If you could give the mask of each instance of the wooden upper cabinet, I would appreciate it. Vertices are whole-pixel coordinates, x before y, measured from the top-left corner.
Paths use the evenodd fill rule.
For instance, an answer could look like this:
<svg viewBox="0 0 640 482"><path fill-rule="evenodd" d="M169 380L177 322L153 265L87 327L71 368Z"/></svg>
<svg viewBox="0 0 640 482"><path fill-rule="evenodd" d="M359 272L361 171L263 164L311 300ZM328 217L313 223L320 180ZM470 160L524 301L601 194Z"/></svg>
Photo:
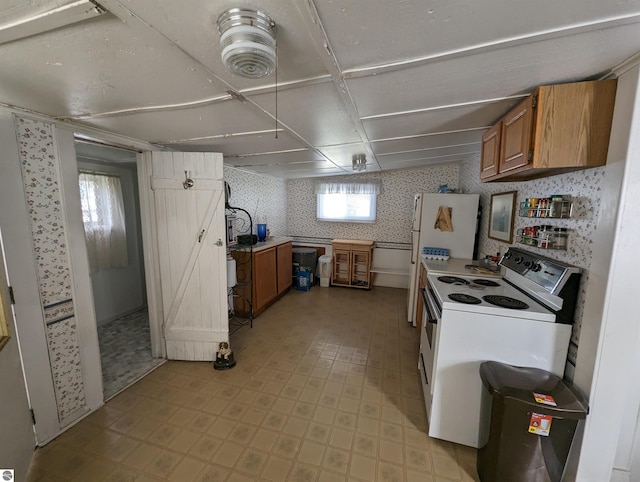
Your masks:
<svg viewBox="0 0 640 482"><path fill-rule="evenodd" d="M535 94L528 97L508 113L502 120L502 132L499 165L498 172L503 173L522 167L528 166L532 158L531 145L532 123L532 110L536 96Z"/></svg>
<svg viewBox="0 0 640 482"><path fill-rule="evenodd" d="M606 164L617 82L616 80L604 80L545 86L540 87L508 113L484 135L480 177L482 181L503 181L532 179ZM498 136L500 153L497 171L493 172L492 159L494 155ZM494 129L500 132L496 137Z"/></svg>
<svg viewBox="0 0 640 482"><path fill-rule="evenodd" d="M502 122L498 122L483 135L482 142L481 174L481 180L497 174L500 156L500 145L502 126Z"/></svg>

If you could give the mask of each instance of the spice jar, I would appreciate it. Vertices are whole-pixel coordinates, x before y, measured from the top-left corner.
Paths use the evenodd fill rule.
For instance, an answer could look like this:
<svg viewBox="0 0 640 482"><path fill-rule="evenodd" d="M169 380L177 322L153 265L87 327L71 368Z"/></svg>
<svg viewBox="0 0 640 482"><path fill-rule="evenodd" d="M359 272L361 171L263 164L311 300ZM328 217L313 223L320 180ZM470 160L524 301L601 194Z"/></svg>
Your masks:
<svg viewBox="0 0 640 482"><path fill-rule="evenodd" d="M568 233L566 228L555 228L553 235L553 246L555 249L566 250L567 244Z"/></svg>
<svg viewBox="0 0 640 482"><path fill-rule="evenodd" d="M547 198L543 198L539 200L539 217L547 217L548 211L549 201Z"/></svg>
<svg viewBox="0 0 640 482"><path fill-rule="evenodd" d="M537 236L538 240L538 246L541 248L547 248L549 244L549 240L551 232L551 226L541 225L538 230Z"/></svg>

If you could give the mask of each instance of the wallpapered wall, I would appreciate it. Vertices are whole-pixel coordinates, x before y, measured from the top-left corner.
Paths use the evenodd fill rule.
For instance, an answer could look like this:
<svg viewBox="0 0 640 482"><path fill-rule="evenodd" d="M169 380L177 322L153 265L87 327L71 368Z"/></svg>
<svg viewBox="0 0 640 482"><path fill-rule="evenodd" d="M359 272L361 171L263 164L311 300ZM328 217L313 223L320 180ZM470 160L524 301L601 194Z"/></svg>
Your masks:
<svg viewBox="0 0 640 482"><path fill-rule="evenodd" d="M255 226L262 217L266 216L266 223L271 235L278 236L287 235L286 222L287 206L285 201L286 197L286 184L285 180L248 172L224 165L224 178L231 188L231 196L228 204L248 210L253 218L254 228L254 235L256 231ZM243 226L239 225L237 229L241 230Z"/></svg>
<svg viewBox="0 0 640 482"><path fill-rule="evenodd" d="M481 183L479 177L481 161L477 160L460 164L460 187L466 192L480 193L483 210L483 218L481 229L479 253L495 255L497 252L504 253L508 245L488 238L488 216L491 194L509 191L517 191L517 204L530 197L548 197L553 194L570 194L574 199L574 216L570 219L536 219L516 216L514 220L514 246L519 246L529 251L568 263L584 269L581 281L569 356L569 360L575 365L589 270L592 257L592 242L598 218L601 198L601 186L605 172L605 167L588 169L525 182L507 182ZM515 233L518 228L542 224L553 225L570 229L567 251L547 250L515 244Z"/></svg>
<svg viewBox="0 0 640 482"><path fill-rule="evenodd" d="M381 191L377 199L377 218L375 223L349 223L319 222L316 218L316 197L313 184L320 179L299 179L287 181L288 231L289 236L328 239L340 238L345 239L371 239L379 244L411 243L410 228L414 194L418 192L437 192L439 185L446 184L451 188L458 187L458 173L459 169L456 164L426 168L344 176L330 177L331 182L357 182L375 180L381 181Z"/></svg>
<svg viewBox="0 0 640 482"><path fill-rule="evenodd" d="M16 130L20 149L19 153L26 200L32 229L32 239L24 241L32 243L35 256L40 296L43 312L59 419L63 422L86 405L78 336L78 327L73 298L72 275L69 256L65 215L62 205L62 196L60 188L59 165L51 124L25 118L16 118Z"/></svg>

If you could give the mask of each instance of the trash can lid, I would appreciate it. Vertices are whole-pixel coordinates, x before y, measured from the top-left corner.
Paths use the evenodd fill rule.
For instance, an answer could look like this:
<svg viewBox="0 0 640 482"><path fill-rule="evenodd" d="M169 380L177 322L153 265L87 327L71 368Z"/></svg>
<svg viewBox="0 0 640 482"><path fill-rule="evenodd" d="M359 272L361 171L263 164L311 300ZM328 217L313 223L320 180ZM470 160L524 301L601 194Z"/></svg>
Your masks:
<svg viewBox="0 0 640 482"><path fill-rule="evenodd" d="M494 361L487 361L480 364L480 376L484 385L492 394L497 393L501 395L506 399L514 401L536 412L564 418L581 419L585 418L588 412L588 405L585 399L580 393L561 378L545 370L529 367L518 367Z"/></svg>
<svg viewBox="0 0 640 482"><path fill-rule="evenodd" d="M317 253L317 250L313 248L292 248L292 253L304 254L308 254Z"/></svg>
<svg viewBox="0 0 640 482"><path fill-rule="evenodd" d="M322 255L318 258L320 262L328 262L332 261L332 256L330 255Z"/></svg>

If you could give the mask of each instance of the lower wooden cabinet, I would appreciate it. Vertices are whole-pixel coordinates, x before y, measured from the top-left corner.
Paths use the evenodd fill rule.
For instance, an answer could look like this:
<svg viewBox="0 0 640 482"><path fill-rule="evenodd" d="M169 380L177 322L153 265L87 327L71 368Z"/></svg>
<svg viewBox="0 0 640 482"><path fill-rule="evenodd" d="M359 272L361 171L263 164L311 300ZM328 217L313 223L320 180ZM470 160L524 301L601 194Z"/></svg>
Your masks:
<svg viewBox="0 0 640 482"><path fill-rule="evenodd" d="M371 286L371 266L374 243L373 241L359 240L341 240L336 239L332 241L333 261L332 279L331 284L335 286L344 286L369 289Z"/></svg>
<svg viewBox="0 0 640 482"><path fill-rule="evenodd" d="M292 245L291 241L253 252L233 251L232 255L238 262L247 261L246 257L252 256L253 274L252 282L249 282L250 270L237 271L238 286L235 290L239 296L234 299L234 311L240 316L249 316L250 306L246 301L250 296L253 301L253 316L256 317L263 312L291 287L292 280Z"/></svg>
<svg viewBox="0 0 640 482"><path fill-rule="evenodd" d="M265 250L253 253L254 260L253 267L254 274L253 278L254 294L254 314L256 314L260 308L264 307L278 295L277 278L277 252L276 248L270 248Z"/></svg>
<svg viewBox="0 0 640 482"><path fill-rule="evenodd" d="M291 286L293 273L292 268L292 242L279 245L276 249L277 269L277 290L279 296L281 294Z"/></svg>

